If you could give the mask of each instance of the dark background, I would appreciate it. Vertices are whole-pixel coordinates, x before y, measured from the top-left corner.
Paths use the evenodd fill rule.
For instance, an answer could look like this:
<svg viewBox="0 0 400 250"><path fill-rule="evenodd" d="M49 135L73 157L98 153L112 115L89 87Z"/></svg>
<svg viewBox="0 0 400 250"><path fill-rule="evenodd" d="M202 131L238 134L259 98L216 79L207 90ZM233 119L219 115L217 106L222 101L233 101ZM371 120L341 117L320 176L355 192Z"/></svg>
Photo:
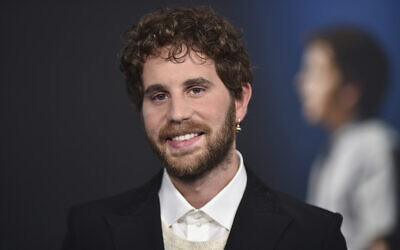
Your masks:
<svg viewBox="0 0 400 250"><path fill-rule="evenodd" d="M396 128L400 129L400 78L400 27L400 1L310 1L285 0L257 1L65 1L23 1L1 0L0 5L0 104L0 249L8 250L31 249L58 249L65 233L65 215L68 208L73 204L114 194L139 185L159 170L160 165L151 152L145 140L139 116L128 100L118 65L121 32L137 21L141 15L158 7L185 5L209 5L244 31L244 39L253 63L255 76L252 99L248 115L242 126L244 131L240 133L238 147L244 155L246 166L253 169L268 184L304 200L309 167L324 138L324 134L317 128L308 126L301 118L299 103L292 81L300 63L303 38L306 32L333 23L351 23L361 25L377 36L388 53L391 64L391 87L382 110L382 117Z"/></svg>

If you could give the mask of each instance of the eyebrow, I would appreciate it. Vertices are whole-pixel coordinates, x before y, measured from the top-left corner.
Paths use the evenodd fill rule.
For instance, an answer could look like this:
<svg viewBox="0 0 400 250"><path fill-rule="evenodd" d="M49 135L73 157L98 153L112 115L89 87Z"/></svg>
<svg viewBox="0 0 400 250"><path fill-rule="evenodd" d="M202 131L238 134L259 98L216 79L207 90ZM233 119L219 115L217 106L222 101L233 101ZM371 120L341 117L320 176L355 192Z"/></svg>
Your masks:
<svg viewBox="0 0 400 250"><path fill-rule="evenodd" d="M159 83L155 84L154 84L150 86L144 91L144 95L147 96L151 95L152 93L160 91L164 91L165 89L164 85Z"/></svg>
<svg viewBox="0 0 400 250"><path fill-rule="evenodd" d="M189 79L184 82L183 84L186 88L187 87L195 85L214 85L213 83L206 79L202 77L198 77L198 78Z"/></svg>
<svg viewBox="0 0 400 250"><path fill-rule="evenodd" d="M197 77L199 78L195 78L189 79L183 82L183 86L185 87L189 87L195 85L200 85L205 86L214 85L213 83L206 79L202 77ZM165 85L160 83L155 83L157 84L153 84L146 89L145 88L144 95L146 96L150 95L155 92L161 91L165 91L166 89Z"/></svg>

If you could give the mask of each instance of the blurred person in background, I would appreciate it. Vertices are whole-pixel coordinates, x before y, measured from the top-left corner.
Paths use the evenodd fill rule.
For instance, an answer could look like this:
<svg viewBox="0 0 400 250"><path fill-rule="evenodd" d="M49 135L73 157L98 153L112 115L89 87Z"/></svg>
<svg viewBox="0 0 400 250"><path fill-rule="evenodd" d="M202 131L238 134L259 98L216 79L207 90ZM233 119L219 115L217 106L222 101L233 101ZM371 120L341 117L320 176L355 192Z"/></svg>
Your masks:
<svg viewBox="0 0 400 250"><path fill-rule="evenodd" d="M347 242L349 250L382 249L390 249L386 237L391 234L395 226L397 214L395 165L393 152L399 137L387 124L377 118L377 113L388 84L388 63L385 55L375 39L362 30L348 27L332 27L313 34L307 42L300 71L298 73L296 81L299 92L304 117L309 123L321 126L329 135L328 142L313 164L309 182L307 202L342 214L344 218L342 230Z"/></svg>

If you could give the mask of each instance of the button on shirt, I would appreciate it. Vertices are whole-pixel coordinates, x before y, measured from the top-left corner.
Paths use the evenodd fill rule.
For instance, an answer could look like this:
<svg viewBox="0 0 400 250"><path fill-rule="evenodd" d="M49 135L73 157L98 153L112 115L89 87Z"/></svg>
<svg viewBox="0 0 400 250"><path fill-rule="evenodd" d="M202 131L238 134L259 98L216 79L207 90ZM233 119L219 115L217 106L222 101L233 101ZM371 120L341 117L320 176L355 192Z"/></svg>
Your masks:
<svg viewBox="0 0 400 250"><path fill-rule="evenodd" d="M239 151L236 151L240 159L240 163L239 168L233 179L212 199L202 207L197 209L190 205L172 183L166 171L164 173L159 193L161 218L176 235L186 240L199 242L212 240L220 238L225 234L230 231L235 215L245 189L247 181L247 176L243 162L243 158Z"/></svg>

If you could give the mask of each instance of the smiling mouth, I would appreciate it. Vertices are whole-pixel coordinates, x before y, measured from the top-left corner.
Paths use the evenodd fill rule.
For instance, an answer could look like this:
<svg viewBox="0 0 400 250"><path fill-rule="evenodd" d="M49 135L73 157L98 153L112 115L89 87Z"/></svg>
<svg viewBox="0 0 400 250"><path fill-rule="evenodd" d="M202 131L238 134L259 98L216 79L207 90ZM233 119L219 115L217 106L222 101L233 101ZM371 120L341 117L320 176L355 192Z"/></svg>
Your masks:
<svg viewBox="0 0 400 250"><path fill-rule="evenodd" d="M182 141L186 141L204 134L203 132L193 132L191 133L187 133L179 135L169 136L168 135L167 140L180 142Z"/></svg>
<svg viewBox="0 0 400 250"><path fill-rule="evenodd" d="M197 142L203 137L201 136L205 133L199 132L189 132L177 135L172 135L167 137L166 140L169 147L173 152L178 152L185 151L191 149L193 149L193 146L197 144Z"/></svg>
<svg viewBox="0 0 400 250"><path fill-rule="evenodd" d="M186 149L190 148L196 144L202 138L206 135L211 133L211 129L207 125L193 122L194 121L187 121L181 124L177 124L169 123L165 127L161 129L158 140L160 144L167 143L172 149L177 150Z"/></svg>

